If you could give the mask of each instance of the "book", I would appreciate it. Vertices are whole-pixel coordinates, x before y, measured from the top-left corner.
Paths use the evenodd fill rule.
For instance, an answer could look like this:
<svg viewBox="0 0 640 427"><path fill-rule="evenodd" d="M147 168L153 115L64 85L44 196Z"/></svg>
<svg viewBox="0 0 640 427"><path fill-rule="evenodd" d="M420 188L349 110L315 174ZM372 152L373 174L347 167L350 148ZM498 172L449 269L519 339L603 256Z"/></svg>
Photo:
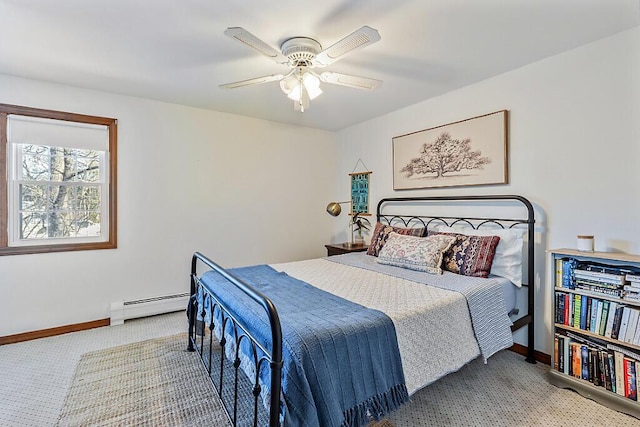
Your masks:
<svg viewBox="0 0 640 427"><path fill-rule="evenodd" d="M640 273L627 273L626 276L626 280L632 282L640 283Z"/></svg>
<svg viewBox="0 0 640 427"><path fill-rule="evenodd" d="M608 354L608 365L610 381L611 391L615 393L616 391L616 380L615 361L614 354L610 352Z"/></svg>
<svg viewBox="0 0 640 427"><path fill-rule="evenodd" d="M582 368L581 353L581 343L571 343L572 353L572 376L576 378L582 378L581 372Z"/></svg>
<svg viewBox="0 0 640 427"><path fill-rule="evenodd" d="M610 301L604 301L603 304L601 315L598 322L599 326L598 332L597 333L602 336L606 335L605 334L606 327L608 320L608 316L609 310L611 303Z"/></svg>
<svg viewBox="0 0 640 427"><path fill-rule="evenodd" d="M588 296L586 299L587 304L586 311L586 315L585 313L586 318L585 327L582 329L592 332L594 328L596 320L597 312L597 300Z"/></svg>
<svg viewBox="0 0 640 427"><path fill-rule="evenodd" d="M624 341L626 334L627 326L628 328L629 317L631 313L631 309L629 307L625 306L623 309L623 311L620 326L617 339L620 341Z"/></svg>
<svg viewBox="0 0 640 427"><path fill-rule="evenodd" d="M630 309L630 313L629 320L625 336L623 341L628 343L632 343L636 330L638 323L638 318L640 314L638 310L634 309Z"/></svg>
<svg viewBox="0 0 640 427"><path fill-rule="evenodd" d="M566 313L565 308L565 303L567 300L567 295L563 293L558 293L557 296L556 323L562 324L566 324L565 321L565 317Z"/></svg>
<svg viewBox="0 0 640 427"><path fill-rule="evenodd" d="M609 311L607 318L607 322L604 335L606 337L611 338L611 335L615 316L618 305L616 302L610 302Z"/></svg>
<svg viewBox="0 0 640 427"><path fill-rule="evenodd" d="M567 325L572 325L572 317L573 309L572 302L573 304L573 299L570 294L566 294L565 297L565 320L564 324Z"/></svg>
<svg viewBox="0 0 640 427"><path fill-rule="evenodd" d="M563 286L562 273L563 275L563 259L561 258L556 258L555 261L555 287L558 288L562 288Z"/></svg>
<svg viewBox="0 0 640 427"><path fill-rule="evenodd" d="M616 382L615 381L616 387L616 393L624 397L625 395L625 386L624 365L623 361L625 356L621 353L616 351L614 353L615 368Z"/></svg>
<svg viewBox="0 0 640 427"><path fill-rule="evenodd" d="M621 298L625 295L629 295L633 292L625 291L620 288L613 288L596 285L579 280L575 283L575 289L586 291L596 294L605 295L617 298Z"/></svg>
<svg viewBox="0 0 640 427"><path fill-rule="evenodd" d="M625 357L623 360L624 377L625 387L625 397L626 397L632 400L637 401L636 377L635 366L635 362L631 359Z"/></svg>
<svg viewBox="0 0 640 427"><path fill-rule="evenodd" d="M626 281L626 275L605 273L579 269L575 269L573 273L575 280L582 279L586 279L606 283L618 285L623 285Z"/></svg>
<svg viewBox="0 0 640 427"><path fill-rule="evenodd" d="M604 305L604 301L600 300L597 300L596 311L595 309L596 314L595 318L594 323L591 328L591 331L596 334L599 334L601 320L602 320L603 309Z"/></svg>
<svg viewBox="0 0 640 427"><path fill-rule="evenodd" d="M556 338L558 342L557 349L557 357L558 361L556 370L560 372L564 372L565 368L565 358L564 360L565 344L564 346L565 337L559 334L557 334Z"/></svg>
<svg viewBox="0 0 640 427"><path fill-rule="evenodd" d="M602 362L601 368L603 373L603 385L607 391L613 391L612 382L611 369L609 353L605 351L600 351L600 359Z"/></svg>
<svg viewBox="0 0 640 427"><path fill-rule="evenodd" d="M553 365L554 363L554 369L559 372L559 334L555 334L554 339L554 360Z"/></svg>
<svg viewBox="0 0 640 427"><path fill-rule="evenodd" d="M574 281L573 271L577 265L577 261L573 259L569 258L562 258L562 287L570 289L574 289L574 285L573 281Z"/></svg>
<svg viewBox="0 0 640 427"><path fill-rule="evenodd" d="M581 301L580 306L580 318L578 327L583 330L587 330L587 315L588 301L588 297L584 295L580 296Z"/></svg>
<svg viewBox="0 0 640 427"><path fill-rule="evenodd" d="M637 325L633 341L632 340L632 344L636 345L640 345L640 317Z"/></svg>
<svg viewBox="0 0 640 427"><path fill-rule="evenodd" d="M563 355L563 373L569 375L570 375L570 368L571 362L570 364L571 359L570 350L570 338L568 337L563 337L563 344L564 348Z"/></svg>
<svg viewBox="0 0 640 427"><path fill-rule="evenodd" d="M618 290L624 287L617 283L609 283L596 280L590 278L576 277L575 282L576 288L582 288L578 285L591 285L606 289L614 290Z"/></svg>
<svg viewBox="0 0 640 427"><path fill-rule="evenodd" d="M574 302L573 304L574 308L573 315L573 322L571 326L578 328L580 327L581 311L581 295L577 294L576 293L573 297Z"/></svg>
<svg viewBox="0 0 640 427"><path fill-rule="evenodd" d="M623 290L633 292L640 292L640 282L630 282L630 284L627 284L623 286Z"/></svg>
<svg viewBox="0 0 640 427"><path fill-rule="evenodd" d="M581 367L580 365L581 378L588 381L590 380L589 361L589 348L585 345L580 345L580 361Z"/></svg>
<svg viewBox="0 0 640 427"><path fill-rule="evenodd" d="M607 343L606 348L609 350L613 350L614 352L618 352L623 354L624 355L635 360L640 361L640 353L637 353L628 349L629 348L619 346L615 344Z"/></svg>
<svg viewBox="0 0 640 427"><path fill-rule="evenodd" d="M624 306L620 305L618 305L616 309L612 331L611 336L612 339L617 339L621 321L623 310L624 312Z"/></svg>

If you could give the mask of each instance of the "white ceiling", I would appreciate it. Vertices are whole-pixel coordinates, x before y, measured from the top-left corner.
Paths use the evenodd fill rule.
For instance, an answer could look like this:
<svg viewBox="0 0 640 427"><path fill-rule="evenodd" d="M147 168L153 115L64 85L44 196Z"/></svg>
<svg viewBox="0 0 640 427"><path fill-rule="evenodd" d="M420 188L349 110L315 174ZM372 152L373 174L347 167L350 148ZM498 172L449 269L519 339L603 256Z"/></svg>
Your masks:
<svg viewBox="0 0 640 427"><path fill-rule="evenodd" d="M624 30L640 25L640 0L423 0L409 1L387 0L251 0L0 0L0 73L113 92L322 129L338 130L539 60ZM287 39L296 36L313 37L326 48L364 24L379 30L381 41L347 56L324 69L383 80L382 86L372 92L322 83L323 92L303 114L294 111L292 103L274 82L234 89L220 89L219 84L288 71L278 64L222 34L230 25L243 27L276 49Z"/></svg>

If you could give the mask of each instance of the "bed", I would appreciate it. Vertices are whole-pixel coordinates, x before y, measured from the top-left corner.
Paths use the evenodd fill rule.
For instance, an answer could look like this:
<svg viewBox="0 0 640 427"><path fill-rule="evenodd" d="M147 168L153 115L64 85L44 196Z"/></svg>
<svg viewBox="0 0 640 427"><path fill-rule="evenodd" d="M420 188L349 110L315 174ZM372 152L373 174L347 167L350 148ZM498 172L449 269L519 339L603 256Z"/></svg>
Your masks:
<svg viewBox="0 0 640 427"><path fill-rule="evenodd" d="M512 346L512 331L527 326L528 338L526 361L534 364L534 286L527 286L527 312L515 318L517 286L533 284L534 210L528 199L516 195L460 196L384 198L377 204L377 222L369 251L295 262L226 270L197 251L191 259L191 297L188 309L189 327L188 350L199 354L233 425L347 425L360 426L385 415L405 403L413 393L480 356L486 361L493 353ZM448 211L463 212L452 216Z"/></svg>

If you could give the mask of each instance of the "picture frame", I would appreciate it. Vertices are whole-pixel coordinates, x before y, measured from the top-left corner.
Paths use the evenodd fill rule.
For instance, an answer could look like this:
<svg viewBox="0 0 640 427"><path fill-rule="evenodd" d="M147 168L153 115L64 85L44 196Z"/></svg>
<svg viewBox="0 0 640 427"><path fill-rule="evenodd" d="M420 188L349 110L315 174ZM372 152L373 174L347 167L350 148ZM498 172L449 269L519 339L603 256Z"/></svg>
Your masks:
<svg viewBox="0 0 640 427"><path fill-rule="evenodd" d="M508 184L508 110L501 110L495 112L427 129L392 138L393 154L393 190L421 189L444 187Z"/></svg>

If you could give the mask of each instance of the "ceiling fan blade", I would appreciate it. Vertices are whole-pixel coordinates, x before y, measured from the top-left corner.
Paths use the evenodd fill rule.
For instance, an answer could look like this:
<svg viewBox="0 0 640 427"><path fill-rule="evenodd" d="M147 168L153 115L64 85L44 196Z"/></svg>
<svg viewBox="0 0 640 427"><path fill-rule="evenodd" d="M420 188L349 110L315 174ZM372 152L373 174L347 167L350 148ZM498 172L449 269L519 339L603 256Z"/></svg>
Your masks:
<svg viewBox="0 0 640 427"><path fill-rule="evenodd" d="M355 31L321 52L317 54L313 61L314 65L321 67L326 66L336 61L346 54L362 48L379 41L381 38L377 30L367 26L363 26L363 27Z"/></svg>
<svg viewBox="0 0 640 427"><path fill-rule="evenodd" d="M374 89L378 87L382 84L382 81L374 79L332 72L324 72L320 74L320 78L323 82L361 89Z"/></svg>
<svg viewBox="0 0 640 427"><path fill-rule="evenodd" d="M238 41L254 49L279 64L289 64L289 59L280 52L269 45L243 28L239 27L229 27L224 32L225 35Z"/></svg>
<svg viewBox="0 0 640 427"><path fill-rule="evenodd" d="M229 89L241 87L251 85L260 84L269 82L282 80L285 76L281 74L273 74L275 75L264 76L246 80L240 81L219 85L219 87Z"/></svg>

